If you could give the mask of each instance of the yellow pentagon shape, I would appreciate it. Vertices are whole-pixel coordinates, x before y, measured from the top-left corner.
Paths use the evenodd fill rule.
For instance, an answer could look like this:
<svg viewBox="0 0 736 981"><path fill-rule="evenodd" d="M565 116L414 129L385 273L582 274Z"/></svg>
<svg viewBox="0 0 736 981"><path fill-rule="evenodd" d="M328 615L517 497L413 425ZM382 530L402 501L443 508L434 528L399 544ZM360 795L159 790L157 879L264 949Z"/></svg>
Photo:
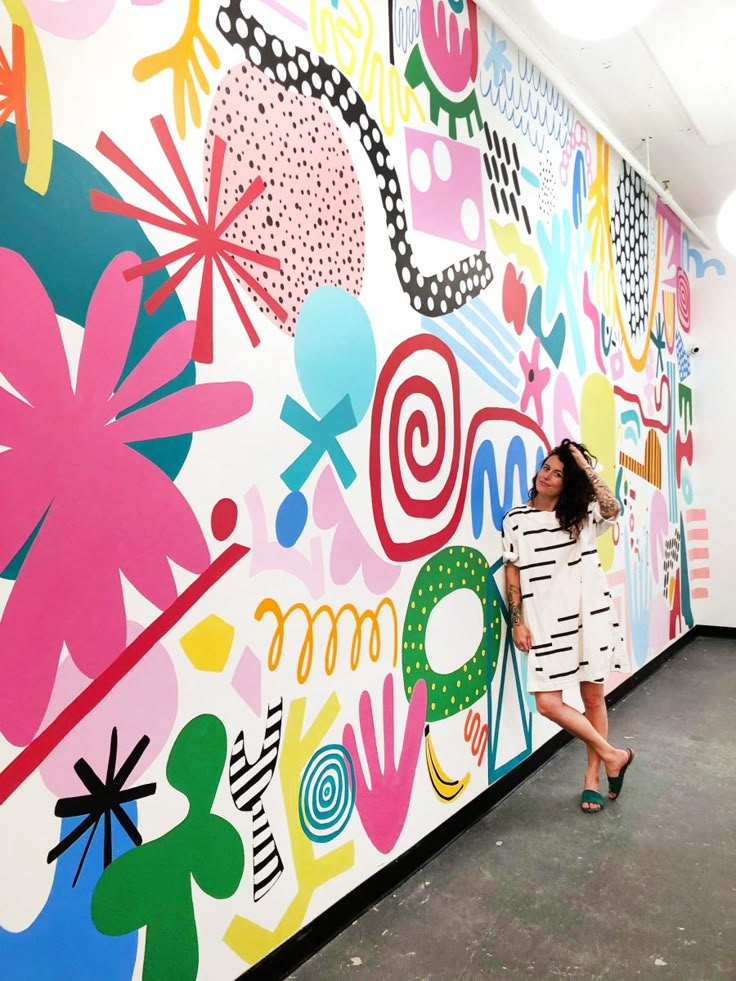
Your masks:
<svg viewBox="0 0 736 981"><path fill-rule="evenodd" d="M210 614L196 625L180 639L180 645L195 668L202 671L221 672L226 664L234 641L235 630L233 626L214 614Z"/></svg>

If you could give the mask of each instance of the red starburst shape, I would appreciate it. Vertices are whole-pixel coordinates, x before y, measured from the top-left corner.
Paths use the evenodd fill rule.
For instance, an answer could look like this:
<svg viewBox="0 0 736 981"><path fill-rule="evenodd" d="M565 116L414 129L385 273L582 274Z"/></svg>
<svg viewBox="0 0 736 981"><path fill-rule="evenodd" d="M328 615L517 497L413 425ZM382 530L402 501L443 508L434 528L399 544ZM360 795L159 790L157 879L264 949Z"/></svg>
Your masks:
<svg viewBox="0 0 736 981"><path fill-rule="evenodd" d="M176 220L147 211L99 190L91 191L91 204L95 210L120 215L179 234L189 240L182 247L135 266L126 272L127 279L150 274L181 260L186 260L150 295L143 305L149 314L155 312L202 260L204 264L198 302L195 337L192 356L195 361L210 364L213 359L213 275L216 268L253 346L257 346L260 339L231 279L230 270L239 276L251 291L268 306L282 323L287 319L287 312L243 265L242 260L270 269L280 270L280 259L226 240L225 232L266 188L260 175L253 180L219 224L216 220L226 145L222 138L216 137L213 146L209 201L206 216L201 208L165 120L160 114L151 120L153 130L192 212L190 217L103 132L97 141L97 150L167 209Z"/></svg>

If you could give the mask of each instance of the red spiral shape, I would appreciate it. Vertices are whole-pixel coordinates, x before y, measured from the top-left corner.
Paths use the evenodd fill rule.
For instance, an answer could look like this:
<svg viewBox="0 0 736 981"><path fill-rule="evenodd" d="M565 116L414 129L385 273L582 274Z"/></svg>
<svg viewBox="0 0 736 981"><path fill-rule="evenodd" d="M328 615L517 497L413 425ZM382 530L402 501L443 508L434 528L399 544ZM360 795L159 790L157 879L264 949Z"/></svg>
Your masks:
<svg viewBox="0 0 736 981"><path fill-rule="evenodd" d="M535 434L549 453L549 442L538 424L514 409L489 407L479 410L470 421L463 455L460 410L460 379L456 360L448 347L433 335L421 334L407 339L397 346L387 360L378 378L371 416L370 460L369 467L372 503L377 532L386 555L393 561L406 562L436 552L448 542L459 525L465 501L471 466L475 434L482 423L489 421L511 422ZM455 506L445 526L408 541L396 541L388 527L384 507L383 469L387 459L395 498L405 516L426 523L439 517L455 496ZM422 375L412 374L398 385L388 410L388 453L380 443L388 390L403 363L418 352L435 354L445 362L450 383L449 405L434 381ZM428 400L436 425L436 434L430 435L429 417L423 408L414 408L409 415L403 435L400 430L402 409L408 398L419 395ZM449 471L441 489L431 497L417 496L407 489L405 477L409 474L415 486L425 486L438 477L449 458ZM429 448L431 437L437 441L430 460L424 464L417 459L415 447Z"/></svg>
<svg viewBox="0 0 736 981"><path fill-rule="evenodd" d="M689 278L682 268L678 266L676 277L676 292L678 316L683 331L687 333L690 329L691 305L691 298Z"/></svg>
<svg viewBox="0 0 736 981"><path fill-rule="evenodd" d="M435 518L444 510L450 499L457 480L460 457L459 396L459 383L456 364L445 359L452 383L452 413L454 417L451 452L450 471L441 491L433 498L414 498L405 485L402 461L414 481L426 485L437 477L444 463L447 450L447 422L445 404L436 385L428 379L414 375L400 384L390 408L389 431L389 462L397 500L406 514L416 518ZM405 401L413 395L421 395L429 399L437 425L436 447L431 459L423 464L415 456L416 441L425 449L430 443L429 420L421 408L414 409L409 416L403 436L403 462L400 456L400 416Z"/></svg>

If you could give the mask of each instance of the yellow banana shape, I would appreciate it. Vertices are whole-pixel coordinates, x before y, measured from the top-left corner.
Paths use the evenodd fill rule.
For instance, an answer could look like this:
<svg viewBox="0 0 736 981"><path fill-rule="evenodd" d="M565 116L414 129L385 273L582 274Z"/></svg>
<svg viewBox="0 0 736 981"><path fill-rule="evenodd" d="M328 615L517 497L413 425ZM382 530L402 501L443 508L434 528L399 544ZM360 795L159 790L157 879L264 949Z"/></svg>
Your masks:
<svg viewBox="0 0 736 981"><path fill-rule="evenodd" d="M427 723L424 730L425 744L425 757L432 787L437 798L445 804L453 801L463 793L470 781L471 775L468 771L462 779L452 779L444 770L438 760L430 732L430 728Z"/></svg>

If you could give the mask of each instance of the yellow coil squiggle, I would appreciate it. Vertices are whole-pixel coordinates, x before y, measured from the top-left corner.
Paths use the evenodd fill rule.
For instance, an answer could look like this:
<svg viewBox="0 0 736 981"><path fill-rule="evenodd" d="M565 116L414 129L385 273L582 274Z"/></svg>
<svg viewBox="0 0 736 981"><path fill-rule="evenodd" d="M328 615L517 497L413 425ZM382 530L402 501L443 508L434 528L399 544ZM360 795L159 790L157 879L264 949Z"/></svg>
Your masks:
<svg viewBox="0 0 736 981"><path fill-rule="evenodd" d="M314 626L321 617L327 617L330 627L324 653L325 671L328 677L333 673L337 662L340 620L347 614L352 618L353 624L350 651L350 667L353 672L358 669L363 642L363 628L367 623L371 629L368 638L368 652L370 660L375 663L381 657L382 635L379 619L384 608L390 612L393 626L393 668L398 664L399 630L398 619L395 607L391 599L384 596L374 610L366 610L361 614L353 604L345 604L336 611L325 603L312 613L304 603L295 603L284 612L277 601L271 598L262 600L255 612L255 618L258 622L267 614L273 615L276 623L268 654L268 669L273 672L277 670L281 661L284 643L284 630L287 622L296 612L303 615L306 626L297 664L297 681L302 685L310 678L314 654Z"/></svg>
<svg viewBox="0 0 736 981"><path fill-rule="evenodd" d="M335 63L345 76L351 79L367 104L371 104L377 89L377 111L383 132L390 137L396 126L397 114L405 124L410 120L414 111L423 123L426 116L414 91L403 79L398 69L390 64L387 69L382 53L373 49L374 27L371 12L365 0L358 0L360 14L351 0L342 0L338 11L330 5L318 8L318 0L310 0L310 29L313 42L318 52L324 56L329 46Z"/></svg>

